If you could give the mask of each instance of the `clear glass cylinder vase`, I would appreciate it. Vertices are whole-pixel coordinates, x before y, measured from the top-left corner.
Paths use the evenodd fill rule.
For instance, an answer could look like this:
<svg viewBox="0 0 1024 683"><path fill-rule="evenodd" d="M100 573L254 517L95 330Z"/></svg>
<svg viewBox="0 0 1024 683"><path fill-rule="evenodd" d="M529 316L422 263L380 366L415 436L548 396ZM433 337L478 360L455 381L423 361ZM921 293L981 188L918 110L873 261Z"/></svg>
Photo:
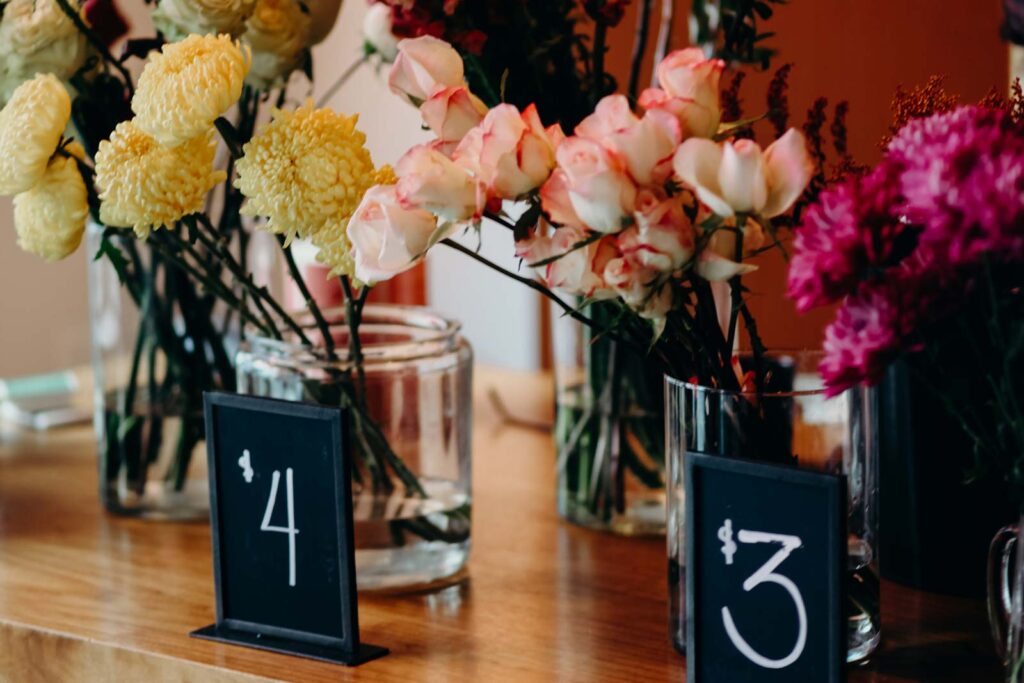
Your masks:
<svg viewBox="0 0 1024 683"><path fill-rule="evenodd" d="M988 563L988 610L995 648L1004 666L1006 683L1021 683L1024 679L1024 516L1019 523L1003 527L994 537L990 547Z"/></svg>
<svg viewBox="0 0 1024 683"><path fill-rule="evenodd" d="M648 359L606 337L597 337L588 326L564 317L554 324L556 384L557 507L562 519L593 529L625 535L661 535L665 529L664 424L662 370ZM617 313L611 305L598 303L587 306L587 315L607 328Z"/></svg>
<svg viewBox="0 0 1024 683"><path fill-rule="evenodd" d="M419 307L366 305L358 331L363 359L361 373L349 357L349 334L344 311L324 311L337 352L329 360L323 350L296 343L294 339L249 338L237 354L238 390L244 394L348 407L350 415L357 579L360 590L414 590L442 585L461 578L470 550L471 512L471 388L472 354L456 323Z"/></svg>
<svg viewBox="0 0 1024 683"><path fill-rule="evenodd" d="M213 300L196 287L183 272L163 261L154 249L125 230L109 230L93 223L87 230L88 253L102 255L89 263L88 277L94 387L94 423L98 442L100 498L105 508L113 513L159 520L205 519L209 512L202 392L219 389L233 390L235 378L231 360L235 337L225 327L228 323Z"/></svg>
<svg viewBox="0 0 1024 683"><path fill-rule="evenodd" d="M877 648L880 638L880 614L877 545L878 515L876 400L873 389L851 388L835 396L827 396L817 368L822 354L815 352L773 353L765 357L767 385L762 393L717 390L669 377L665 378L669 492L667 537L669 558L670 634L675 647L685 654L686 643L685 488L683 461L687 450L713 456L741 458L845 475L847 483L847 559L846 579L847 661L861 661ZM750 369L750 359L743 359L744 369Z"/></svg>

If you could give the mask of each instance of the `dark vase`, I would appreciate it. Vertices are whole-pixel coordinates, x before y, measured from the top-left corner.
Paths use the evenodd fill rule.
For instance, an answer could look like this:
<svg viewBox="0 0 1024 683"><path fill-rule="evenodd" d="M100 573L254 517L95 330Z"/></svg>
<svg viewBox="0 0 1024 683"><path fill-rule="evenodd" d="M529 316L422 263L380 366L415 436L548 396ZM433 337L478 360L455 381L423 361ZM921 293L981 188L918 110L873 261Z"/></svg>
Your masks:
<svg viewBox="0 0 1024 683"><path fill-rule="evenodd" d="M974 446L954 417L947 413L940 399L915 379L913 372L904 362L892 366L879 388L880 502L882 523L880 527L880 563L883 578L931 592L982 598L986 592L986 559L991 538L1007 521L1016 518L1006 486L995 477L987 476L968 482Z"/></svg>

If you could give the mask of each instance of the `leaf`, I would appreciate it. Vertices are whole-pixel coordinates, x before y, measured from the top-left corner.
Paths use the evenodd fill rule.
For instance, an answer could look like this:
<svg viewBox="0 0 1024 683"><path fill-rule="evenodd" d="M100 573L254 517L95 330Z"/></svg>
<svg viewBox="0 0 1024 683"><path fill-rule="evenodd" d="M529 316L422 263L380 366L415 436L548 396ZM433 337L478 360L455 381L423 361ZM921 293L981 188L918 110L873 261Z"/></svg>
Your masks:
<svg viewBox="0 0 1024 683"><path fill-rule="evenodd" d="M141 423L141 418L138 416L132 415L127 417L118 424L116 436L119 442L123 443L131 432Z"/></svg>
<svg viewBox="0 0 1024 683"><path fill-rule="evenodd" d="M541 206L538 204L531 204L530 208L522 214L513 227L513 237L516 242L521 241L528 238L530 229L536 225L541 215Z"/></svg>
<svg viewBox="0 0 1024 683"><path fill-rule="evenodd" d="M94 258L94 261L99 261L105 256L110 262L117 274L120 283L124 285L127 280L127 260L121 250L117 247L105 236L101 240L100 246Z"/></svg>
<svg viewBox="0 0 1024 683"><path fill-rule="evenodd" d="M713 137L713 141L722 141L732 136L737 131L741 129L746 128L759 121L766 118L769 113L766 112L758 116L720 124L719 129Z"/></svg>

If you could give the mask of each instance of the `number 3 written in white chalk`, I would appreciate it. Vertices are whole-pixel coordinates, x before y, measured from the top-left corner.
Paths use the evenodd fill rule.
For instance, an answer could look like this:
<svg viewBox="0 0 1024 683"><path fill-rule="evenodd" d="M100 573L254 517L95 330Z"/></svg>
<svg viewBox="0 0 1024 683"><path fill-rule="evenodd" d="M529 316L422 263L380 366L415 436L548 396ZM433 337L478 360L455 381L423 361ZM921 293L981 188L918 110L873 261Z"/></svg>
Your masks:
<svg viewBox="0 0 1024 683"><path fill-rule="evenodd" d="M295 525L294 498L293 468L286 468L286 489L287 527L271 526L270 521L275 507L281 475L280 470L275 470L272 474L271 488L261 525L261 531L278 532L288 534L289 572L289 586L296 587L296 536L299 532Z"/></svg>

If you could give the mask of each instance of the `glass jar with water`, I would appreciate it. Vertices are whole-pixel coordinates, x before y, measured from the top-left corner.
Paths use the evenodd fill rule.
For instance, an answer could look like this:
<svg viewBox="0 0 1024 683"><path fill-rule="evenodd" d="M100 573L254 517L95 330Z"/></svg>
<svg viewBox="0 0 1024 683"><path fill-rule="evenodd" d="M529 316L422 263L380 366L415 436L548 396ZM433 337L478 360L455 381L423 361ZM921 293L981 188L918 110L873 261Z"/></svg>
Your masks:
<svg viewBox="0 0 1024 683"><path fill-rule="evenodd" d="M878 502L877 470L876 401L873 390L855 387L829 397L817 369L822 355L814 352L774 353L761 360L767 368L762 392L724 391L666 377L666 430L669 492L668 537L671 638L678 651L686 652L684 455L687 450L715 456L750 459L845 475L847 482L847 578L846 585L847 661L860 661L872 653L880 642L880 616L877 547ZM746 366L754 359L741 359Z"/></svg>
<svg viewBox="0 0 1024 683"><path fill-rule="evenodd" d="M471 348L459 333L459 324L418 307L366 305L359 328L362 362L358 369L345 351L350 346L344 311L325 311L337 352L330 360L322 351L286 339L250 338L237 355L238 390L244 394L348 407L350 414L349 444L353 455L353 503L358 587L362 590L422 589L456 581L462 576L470 548L471 492Z"/></svg>

